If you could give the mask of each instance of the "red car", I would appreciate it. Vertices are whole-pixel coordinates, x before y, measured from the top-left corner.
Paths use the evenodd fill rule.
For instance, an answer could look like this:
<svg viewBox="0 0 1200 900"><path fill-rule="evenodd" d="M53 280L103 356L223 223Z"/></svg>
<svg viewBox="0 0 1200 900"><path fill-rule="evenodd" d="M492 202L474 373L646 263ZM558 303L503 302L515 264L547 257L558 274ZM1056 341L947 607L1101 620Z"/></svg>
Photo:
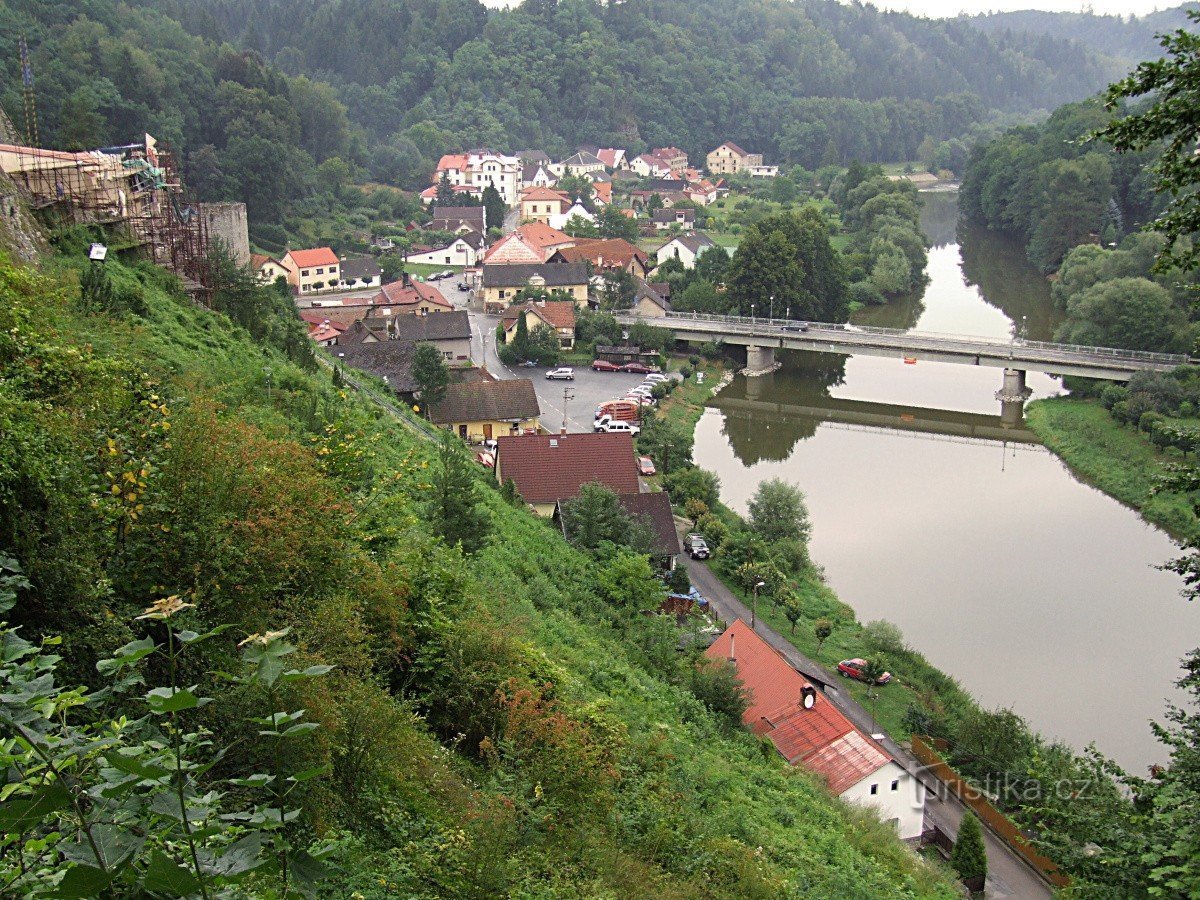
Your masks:
<svg viewBox="0 0 1200 900"><path fill-rule="evenodd" d="M622 371L621 367L609 361L596 359L591 365L591 367L594 371L603 372L611 372Z"/></svg>
<svg viewBox="0 0 1200 900"><path fill-rule="evenodd" d="M865 660L860 658L854 658L841 661L838 665L838 671L842 676L851 678L862 681L866 681L862 674L862 669L865 664ZM890 682L892 675L885 671L876 683L881 685Z"/></svg>
<svg viewBox="0 0 1200 900"><path fill-rule="evenodd" d="M656 469L651 458L647 456L642 456L637 459L639 474L643 476L652 476L656 474Z"/></svg>
<svg viewBox="0 0 1200 900"><path fill-rule="evenodd" d="M656 368L637 362L629 362L620 367L621 371L640 374L649 374L657 371Z"/></svg>

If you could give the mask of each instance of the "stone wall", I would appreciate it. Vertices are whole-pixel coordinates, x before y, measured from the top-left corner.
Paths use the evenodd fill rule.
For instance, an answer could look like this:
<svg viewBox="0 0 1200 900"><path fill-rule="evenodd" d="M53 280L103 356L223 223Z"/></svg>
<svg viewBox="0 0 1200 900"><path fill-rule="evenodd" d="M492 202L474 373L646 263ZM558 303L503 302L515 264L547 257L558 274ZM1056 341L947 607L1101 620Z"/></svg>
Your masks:
<svg viewBox="0 0 1200 900"><path fill-rule="evenodd" d="M0 173L0 249L8 253L17 261L31 263L48 250L48 244L40 228L20 195L16 186L7 175Z"/></svg>
<svg viewBox="0 0 1200 900"><path fill-rule="evenodd" d="M210 244L215 246L221 243L239 265L246 266L250 264L250 253L246 207L244 203L237 202L201 203L201 210L206 220Z"/></svg>

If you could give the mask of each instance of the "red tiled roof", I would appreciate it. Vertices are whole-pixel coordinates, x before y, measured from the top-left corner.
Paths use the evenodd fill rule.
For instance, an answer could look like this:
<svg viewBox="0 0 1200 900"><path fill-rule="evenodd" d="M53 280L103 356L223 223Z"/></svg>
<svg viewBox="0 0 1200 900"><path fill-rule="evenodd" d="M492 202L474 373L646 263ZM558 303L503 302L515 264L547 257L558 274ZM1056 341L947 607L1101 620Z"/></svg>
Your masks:
<svg viewBox="0 0 1200 900"><path fill-rule="evenodd" d="M644 264L649 260L647 254L624 239L577 239L574 247L563 248L557 252L569 262L587 260L598 266L607 268L618 267L622 268L630 264L632 259L637 258Z"/></svg>
<svg viewBox="0 0 1200 900"><path fill-rule="evenodd" d="M382 286L379 292L370 299L370 305L388 305L403 306L416 304L423 300L449 309L453 308L451 303L445 299L435 287L426 283L413 280L406 282L402 279Z"/></svg>
<svg viewBox="0 0 1200 900"><path fill-rule="evenodd" d="M551 246L568 245L573 243L574 239L563 232L557 230L542 222L529 222L516 229L514 233L519 233L529 245L544 249Z"/></svg>
<svg viewBox="0 0 1200 900"><path fill-rule="evenodd" d="M520 495L527 503L547 503L576 496L583 484L598 481L618 493L636 493L639 489L632 435L619 433L573 433L565 435L536 435L504 436L498 437L497 460L497 475L504 480L513 480Z"/></svg>
<svg viewBox="0 0 1200 900"><path fill-rule="evenodd" d="M567 194L545 187L537 186L529 189L521 194L521 201L557 200L565 202L569 199Z"/></svg>
<svg viewBox="0 0 1200 900"><path fill-rule="evenodd" d="M742 722L758 735L767 737L790 764L803 766L825 778L832 792L839 794L891 761L889 756L850 722L819 690L813 708L805 710L800 703L803 688L811 685L791 664L743 621L737 619L705 652L711 659L729 659L732 654L739 678L752 697Z"/></svg>
<svg viewBox="0 0 1200 900"><path fill-rule="evenodd" d="M557 329L574 329L576 320L575 313L575 304L571 301L552 301L548 300L543 303L538 303L530 301L505 315L502 321L506 332L517 320L517 312L532 312L540 318L547 324Z"/></svg>
<svg viewBox="0 0 1200 900"><path fill-rule="evenodd" d="M447 154L442 156L437 165L437 171L439 172L450 169L464 170L467 165L467 155L463 154Z"/></svg>
<svg viewBox="0 0 1200 900"><path fill-rule="evenodd" d="M734 142L730 141L726 141L721 146L717 148L718 150L724 147L732 151L740 157L744 157L748 155L747 151L746 151Z"/></svg>
<svg viewBox="0 0 1200 900"><path fill-rule="evenodd" d="M617 164L617 156L621 151L616 148L602 148L597 151L596 155L608 168L614 168Z"/></svg>
<svg viewBox="0 0 1200 900"><path fill-rule="evenodd" d="M322 247L304 250L292 250L288 252L293 264L301 268L316 266L337 265L339 261L335 253L328 247Z"/></svg>
<svg viewBox="0 0 1200 900"><path fill-rule="evenodd" d="M330 317L321 309L313 310L300 310L299 313L301 319L309 325L320 325L328 322L339 331L343 331L348 327L346 324L338 322L331 322Z"/></svg>

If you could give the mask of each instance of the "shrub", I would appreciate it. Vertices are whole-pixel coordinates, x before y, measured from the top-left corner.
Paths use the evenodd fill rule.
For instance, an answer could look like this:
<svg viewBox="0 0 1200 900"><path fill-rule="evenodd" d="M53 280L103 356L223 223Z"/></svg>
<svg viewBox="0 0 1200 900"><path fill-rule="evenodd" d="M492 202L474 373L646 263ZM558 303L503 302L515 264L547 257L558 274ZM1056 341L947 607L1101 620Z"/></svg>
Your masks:
<svg viewBox="0 0 1200 900"><path fill-rule="evenodd" d="M729 661L703 659L692 669L688 687L692 694L712 712L732 728L740 727L742 718L749 706L748 695L737 675L735 666Z"/></svg>
<svg viewBox="0 0 1200 900"><path fill-rule="evenodd" d="M981 825L979 821L973 814L967 813L963 817L951 857L951 864L963 880L976 879L987 875L987 862Z"/></svg>
<svg viewBox="0 0 1200 900"><path fill-rule="evenodd" d="M696 498L690 498L684 504L685 515L690 519L695 521L709 512L709 507L704 501Z"/></svg>
<svg viewBox="0 0 1200 900"><path fill-rule="evenodd" d="M1100 391L1100 403L1107 409L1111 410L1116 403L1127 400L1129 395L1128 389L1124 385L1108 384Z"/></svg>
<svg viewBox="0 0 1200 900"><path fill-rule="evenodd" d="M693 366L698 366L701 360L698 355L693 354L688 357L689 363Z"/></svg>
<svg viewBox="0 0 1200 900"><path fill-rule="evenodd" d="M680 371L681 377L685 380L689 378L692 374L692 369L687 366L683 366Z"/></svg>
<svg viewBox="0 0 1200 900"><path fill-rule="evenodd" d="M728 530L725 524L718 517L711 513L707 513L695 519L695 526L698 532L704 535L711 547L720 546L725 540L728 534Z"/></svg>
<svg viewBox="0 0 1200 900"><path fill-rule="evenodd" d="M874 651L879 651L890 654L902 653L908 649L899 626L885 620L875 620L866 624L863 628L863 638L868 648Z"/></svg>

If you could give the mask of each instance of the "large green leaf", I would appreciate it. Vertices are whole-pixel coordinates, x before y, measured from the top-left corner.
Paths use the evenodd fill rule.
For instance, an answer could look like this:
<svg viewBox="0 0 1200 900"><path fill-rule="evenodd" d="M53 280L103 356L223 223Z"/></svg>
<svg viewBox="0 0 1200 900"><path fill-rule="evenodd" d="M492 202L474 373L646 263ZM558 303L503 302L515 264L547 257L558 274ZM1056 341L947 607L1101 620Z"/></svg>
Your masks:
<svg viewBox="0 0 1200 900"><path fill-rule="evenodd" d="M164 714L196 708L207 701L196 696L193 692L194 688L184 688L174 689L167 687L161 687L150 690L145 698L152 712Z"/></svg>
<svg viewBox="0 0 1200 900"><path fill-rule="evenodd" d="M70 868L50 896L62 900L74 900L99 896L111 881L111 876L101 869L88 865L77 865Z"/></svg>
<svg viewBox="0 0 1200 900"><path fill-rule="evenodd" d="M157 648L156 642L148 637L143 639L128 643L117 650L112 658L102 660L97 663L97 670L102 674L111 674L125 667L133 664L154 652Z"/></svg>
<svg viewBox="0 0 1200 900"><path fill-rule="evenodd" d="M193 872L172 860L160 851L155 850L152 855L143 880L143 888L150 893L171 897L184 897L197 892L200 887L200 882Z"/></svg>
<svg viewBox="0 0 1200 900"><path fill-rule="evenodd" d="M67 807L70 802L70 796L66 788L59 782L55 781L40 786L31 794L13 797L0 804L0 833L18 833L26 831L37 825L47 815Z"/></svg>

